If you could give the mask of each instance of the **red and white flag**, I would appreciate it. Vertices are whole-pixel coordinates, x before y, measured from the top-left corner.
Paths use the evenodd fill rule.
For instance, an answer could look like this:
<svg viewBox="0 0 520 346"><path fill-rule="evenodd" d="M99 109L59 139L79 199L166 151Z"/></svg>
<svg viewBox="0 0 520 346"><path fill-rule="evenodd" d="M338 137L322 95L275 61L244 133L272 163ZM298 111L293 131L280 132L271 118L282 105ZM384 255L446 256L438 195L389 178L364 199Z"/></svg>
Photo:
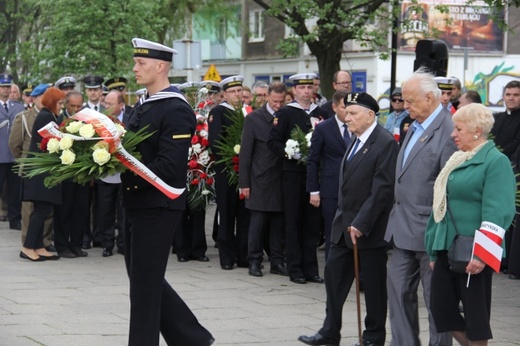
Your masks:
<svg viewBox="0 0 520 346"><path fill-rule="evenodd" d="M242 109L242 110L244 117L246 116L253 111L253 110L252 106L248 105L244 105Z"/></svg>
<svg viewBox="0 0 520 346"><path fill-rule="evenodd" d="M484 221L481 225L480 229L475 232L473 255L477 257L489 266L493 268L496 272L500 272L500 267L503 251L501 245L506 231L502 227L490 222Z"/></svg>

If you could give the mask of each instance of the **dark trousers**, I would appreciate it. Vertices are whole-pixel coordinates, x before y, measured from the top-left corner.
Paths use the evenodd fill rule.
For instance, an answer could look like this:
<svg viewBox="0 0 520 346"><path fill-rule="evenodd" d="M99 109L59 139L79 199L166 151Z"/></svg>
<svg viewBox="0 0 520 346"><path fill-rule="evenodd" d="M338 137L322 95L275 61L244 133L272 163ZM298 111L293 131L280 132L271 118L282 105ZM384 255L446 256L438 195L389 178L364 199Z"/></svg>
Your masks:
<svg viewBox="0 0 520 346"><path fill-rule="evenodd" d="M14 172L12 170L14 163L0 163L0 191L4 185L4 182L7 182L6 186L7 190L7 217L9 222L16 222L21 221L21 178Z"/></svg>
<svg viewBox="0 0 520 346"><path fill-rule="evenodd" d="M284 263L283 245L284 227L284 218L282 212L267 212L250 210L250 223L248 239L248 259L250 263L261 263L263 259L264 247L266 236L268 234L270 251L269 258L272 265L276 265Z"/></svg>
<svg viewBox="0 0 520 346"><path fill-rule="evenodd" d="M156 208L150 209L128 210L129 227L125 230L125 261L130 283L130 328L128 345L132 346L159 345L159 333L161 333L168 345L183 345L204 346L208 345L211 335L198 321L190 309L164 278L174 231L172 226L181 221L183 211L178 211Z"/></svg>
<svg viewBox="0 0 520 346"><path fill-rule="evenodd" d="M217 204L219 215L219 227L217 236L220 262L221 265L233 265L236 263L240 266L248 266L247 255L248 232L250 217L249 211L245 207L244 200L240 200L236 185L229 185L226 172L217 172L215 182Z"/></svg>
<svg viewBox="0 0 520 346"><path fill-rule="evenodd" d="M331 229L333 220L338 206L338 198L321 198L321 204L323 220L323 226L325 238L325 259L329 258L328 257L330 246Z"/></svg>
<svg viewBox="0 0 520 346"><path fill-rule="evenodd" d="M47 202L35 201L33 202L34 208L30 216L28 228L26 237L23 246L30 249L39 249L44 247L43 238L44 223L53 210L53 204Z"/></svg>
<svg viewBox="0 0 520 346"><path fill-rule="evenodd" d="M88 186L82 185L69 181L62 182L62 204L54 206L54 238L55 246L58 252L74 248L81 248L83 237L84 228L82 223L77 220L84 220L89 213L88 204Z"/></svg>
<svg viewBox="0 0 520 346"><path fill-rule="evenodd" d="M175 229L174 244L177 256L190 259L197 259L205 256L207 249L205 230L205 222L206 210L204 209L193 211L186 209L183 214L182 220Z"/></svg>
<svg viewBox="0 0 520 346"><path fill-rule="evenodd" d="M291 278L300 277L304 277L309 278L318 275L317 245L322 224L321 209L313 207L309 202L310 198L309 193L306 192L306 174L299 172L289 172L285 171L283 174L283 190L285 214L286 244L286 256L288 271Z"/></svg>
<svg viewBox="0 0 520 346"><path fill-rule="evenodd" d="M84 234L83 239L83 244L89 244L92 242L98 244L102 244L102 238L101 233L99 229L99 209L97 203L97 187L94 183L93 186L89 186L88 191L88 197L89 212L85 219L83 223Z"/></svg>
<svg viewBox="0 0 520 346"><path fill-rule="evenodd" d="M508 274L513 275L520 276L520 217L518 214L516 217L516 227L511 227L510 231L505 234L510 233L510 240L507 252L506 252L509 258L507 269Z"/></svg>
<svg viewBox="0 0 520 346"><path fill-rule="evenodd" d="M112 250L116 241L118 248L124 248L123 241L123 236L125 224L125 214L124 209L122 206L122 199L121 184L115 184L105 183L101 181L96 181L97 189L96 191L98 211L98 226L102 241L102 247ZM118 230L117 241L116 239L115 230L117 226Z"/></svg>
<svg viewBox="0 0 520 346"><path fill-rule="evenodd" d="M358 250L360 270L364 273L363 279L366 308L365 327L363 334L363 340L369 341L379 345L384 345L386 333L385 328L387 313L386 266L388 257L386 247L380 248ZM325 281L327 297L326 310L326 317L320 334L335 340L341 340L340 332L342 325L342 314L343 306L355 279L354 256L354 251L347 246L342 236L338 244L332 244L325 268Z"/></svg>

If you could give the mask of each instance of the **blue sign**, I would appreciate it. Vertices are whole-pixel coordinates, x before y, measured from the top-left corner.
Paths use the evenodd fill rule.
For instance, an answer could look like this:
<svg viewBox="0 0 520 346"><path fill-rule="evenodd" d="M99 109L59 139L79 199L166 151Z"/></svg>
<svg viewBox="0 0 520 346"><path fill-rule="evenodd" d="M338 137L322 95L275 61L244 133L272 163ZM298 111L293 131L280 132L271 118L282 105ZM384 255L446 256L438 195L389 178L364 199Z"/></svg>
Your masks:
<svg viewBox="0 0 520 346"><path fill-rule="evenodd" d="M366 92L367 86L367 73L364 71L357 71L351 73L352 77L352 83L353 81L352 88L352 92Z"/></svg>

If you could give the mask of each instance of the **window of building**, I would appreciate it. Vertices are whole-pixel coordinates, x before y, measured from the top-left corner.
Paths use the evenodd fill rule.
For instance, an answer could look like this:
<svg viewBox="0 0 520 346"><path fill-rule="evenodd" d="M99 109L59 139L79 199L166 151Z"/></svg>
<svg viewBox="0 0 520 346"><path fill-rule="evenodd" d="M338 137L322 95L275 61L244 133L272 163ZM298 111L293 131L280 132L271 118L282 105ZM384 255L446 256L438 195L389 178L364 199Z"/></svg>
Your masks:
<svg viewBox="0 0 520 346"><path fill-rule="evenodd" d="M263 15L263 10L251 10L249 14L249 42L260 42L264 41Z"/></svg>

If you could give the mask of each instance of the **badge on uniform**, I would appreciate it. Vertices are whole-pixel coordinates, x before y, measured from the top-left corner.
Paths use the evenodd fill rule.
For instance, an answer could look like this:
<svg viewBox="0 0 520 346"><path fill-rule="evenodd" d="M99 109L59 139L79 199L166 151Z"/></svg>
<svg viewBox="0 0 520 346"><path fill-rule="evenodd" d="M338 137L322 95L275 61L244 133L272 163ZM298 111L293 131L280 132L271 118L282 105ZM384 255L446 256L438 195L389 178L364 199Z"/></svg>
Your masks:
<svg viewBox="0 0 520 346"><path fill-rule="evenodd" d="M273 125L276 126L277 126L278 122L278 118L274 118L273 121Z"/></svg>
<svg viewBox="0 0 520 346"><path fill-rule="evenodd" d="M210 115L208 121L211 122L213 121L213 115Z"/></svg>

